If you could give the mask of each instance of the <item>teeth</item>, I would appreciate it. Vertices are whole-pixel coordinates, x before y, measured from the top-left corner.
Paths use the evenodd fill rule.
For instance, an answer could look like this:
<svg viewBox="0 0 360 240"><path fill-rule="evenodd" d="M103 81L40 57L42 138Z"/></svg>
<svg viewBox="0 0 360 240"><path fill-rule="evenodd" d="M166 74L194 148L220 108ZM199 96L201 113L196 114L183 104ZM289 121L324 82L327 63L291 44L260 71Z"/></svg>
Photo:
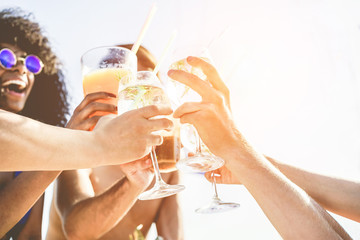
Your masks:
<svg viewBox="0 0 360 240"><path fill-rule="evenodd" d="M26 88L26 83L20 80L11 80L4 82L2 85L2 87L6 87L12 84L13 84L17 85L19 90L21 90L25 88Z"/></svg>

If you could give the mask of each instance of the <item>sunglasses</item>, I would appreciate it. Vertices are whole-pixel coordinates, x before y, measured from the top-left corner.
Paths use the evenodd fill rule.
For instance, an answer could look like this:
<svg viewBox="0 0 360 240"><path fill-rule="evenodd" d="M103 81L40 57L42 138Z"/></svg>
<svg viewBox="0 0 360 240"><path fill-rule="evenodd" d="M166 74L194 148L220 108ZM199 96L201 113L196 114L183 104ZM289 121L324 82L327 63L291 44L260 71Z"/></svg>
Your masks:
<svg viewBox="0 0 360 240"><path fill-rule="evenodd" d="M17 61L22 61L27 69L32 73L34 74L38 74L42 71L43 67L44 66L42 62L37 56L33 55L29 55L24 58L25 57L17 57L14 53L14 52L7 48L3 48L0 52L0 66L6 69L10 69L17 65Z"/></svg>

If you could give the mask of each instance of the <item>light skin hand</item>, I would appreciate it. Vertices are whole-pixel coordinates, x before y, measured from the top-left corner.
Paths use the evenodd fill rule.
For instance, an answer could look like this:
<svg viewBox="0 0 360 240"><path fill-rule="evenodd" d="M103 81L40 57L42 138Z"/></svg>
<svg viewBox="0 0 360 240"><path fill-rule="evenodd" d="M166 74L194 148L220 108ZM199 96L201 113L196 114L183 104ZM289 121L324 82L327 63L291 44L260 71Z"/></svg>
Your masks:
<svg viewBox="0 0 360 240"><path fill-rule="evenodd" d="M73 114L66 127L69 128L81 130L89 130L94 127L102 116L92 115L96 112L101 111L108 114L116 114L117 110L116 106L111 104L99 102L98 101L116 97L114 94L105 92L96 92L86 95L85 97L75 110ZM131 183L138 187L145 188L149 185L152 179L153 175L150 169L152 165L151 161L148 155L140 159L131 163L120 164L120 167L130 182Z"/></svg>
<svg viewBox="0 0 360 240"><path fill-rule="evenodd" d="M101 141L108 143L108 149L113 150L107 153L112 158L121 158L122 162L123 163L142 158L148 154L153 146L162 145L162 136L159 134L154 132L162 130L171 130L173 126L172 121L166 118L161 118L151 119L154 117L160 115L170 115L172 112L171 107L151 105L138 109L127 112L117 117L114 115L108 115L101 117L93 131L97 138Z"/></svg>
<svg viewBox="0 0 360 240"><path fill-rule="evenodd" d="M120 167L123 172L126 176L131 185L132 185L143 190L144 190L148 187L152 180L154 175L152 169L151 170L152 164L152 162L148 155L141 159L128 163L119 165L121 166Z"/></svg>
<svg viewBox="0 0 360 240"><path fill-rule="evenodd" d="M200 68L207 76L208 82L203 81L194 75L178 70L172 70L168 73L171 78L189 86L202 96L202 102L184 104L175 111L174 116L180 118L182 123L189 123L194 125L203 141L214 154L225 159L227 168L219 169L223 182L239 183L241 181L257 202L273 225L284 239L350 239L349 235L342 229L340 225L302 190L283 175L261 154L257 153L254 149L238 131L235 126L229 109L228 92L216 70L208 63L199 58L191 57L187 58L189 64ZM231 168L232 174L228 176L229 170Z"/></svg>
<svg viewBox="0 0 360 240"><path fill-rule="evenodd" d="M221 156L223 154L229 149L235 146L239 147L239 137L241 140L241 136L236 129L230 111L227 106L229 105L229 94L222 94L222 91L228 93L227 87L225 86L215 68L210 64L200 58L190 57L187 60L189 64L202 70L207 76L207 81L204 81L196 76L181 70L170 70L168 74L173 79L187 85L197 92L202 96L202 102L198 103L193 102L184 104L177 109L174 113L174 118L180 118L181 123L189 123L195 126L199 133L203 141L215 155ZM218 144L218 142L222 142L225 144ZM211 129L211 135L208 130Z"/></svg>

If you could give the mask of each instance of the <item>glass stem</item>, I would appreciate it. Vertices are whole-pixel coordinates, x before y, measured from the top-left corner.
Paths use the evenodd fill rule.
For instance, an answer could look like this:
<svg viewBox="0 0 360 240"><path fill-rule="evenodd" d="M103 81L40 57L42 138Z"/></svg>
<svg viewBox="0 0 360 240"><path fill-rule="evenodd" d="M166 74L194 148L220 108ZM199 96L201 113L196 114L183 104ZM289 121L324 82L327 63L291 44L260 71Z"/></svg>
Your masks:
<svg viewBox="0 0 360 240"><path fill-rule="evenodd" d="M212 172L212 184L214 191L213 200L217 201L221 201L220 200L218 196L217 188L216 183L215 174L213 170Z"/></svg>
<svg viewBox="0 0 360 240"><path fill-rule="evenodd" d="M161 177L159 168L157 159L155 149L155 147L152 147L152 149L150 153L151 158L153 165L155 177L156 182L154 183L157 184L161 184L163 181Z"/></svg>
<svg viewBox="0 0 360 240"><path fill-rule="evenodd" d="M195 134L196 144L196 152L197 154L201 153L201 141L198 133L194 126L193 126Z"/></svg>

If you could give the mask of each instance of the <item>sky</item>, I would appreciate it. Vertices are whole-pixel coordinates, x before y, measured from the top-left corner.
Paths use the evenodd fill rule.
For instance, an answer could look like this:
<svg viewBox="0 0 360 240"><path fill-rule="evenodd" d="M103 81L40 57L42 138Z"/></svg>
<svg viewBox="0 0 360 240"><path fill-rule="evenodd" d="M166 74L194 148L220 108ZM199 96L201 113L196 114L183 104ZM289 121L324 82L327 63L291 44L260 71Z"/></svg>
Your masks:
<svg viewBox="0 0 360 240"><path fill-rule="evenodd" d="M258 150L281 161L314 171L359 181L360 171L360 17L360 1L355 0L201 0L158 0L158 9L142 44L159 58L174 28L179 32L173 48L194 44L208 45L214 61L230 90L233 115L240 130ZM125 1L121 0L89 1L2 0L0 7L18 6L34 13L36 19L46 31L55 50L64 64L67 80L71 90L73 109L82 99L80 56L92 47L134 42L145 20L153 1L143 0ZM187 189L181 195L186 239L281 239L247 190L242 186L219 186L220 199L241 203L241 208L226 213L209 215L196 215L193 210L211 199L211 185L200 175L183 173L182 178ZM353 221L333 215L354 238L360 238L360 224ZM169 63L165 60L161 70L163 78Z"/></svg>

